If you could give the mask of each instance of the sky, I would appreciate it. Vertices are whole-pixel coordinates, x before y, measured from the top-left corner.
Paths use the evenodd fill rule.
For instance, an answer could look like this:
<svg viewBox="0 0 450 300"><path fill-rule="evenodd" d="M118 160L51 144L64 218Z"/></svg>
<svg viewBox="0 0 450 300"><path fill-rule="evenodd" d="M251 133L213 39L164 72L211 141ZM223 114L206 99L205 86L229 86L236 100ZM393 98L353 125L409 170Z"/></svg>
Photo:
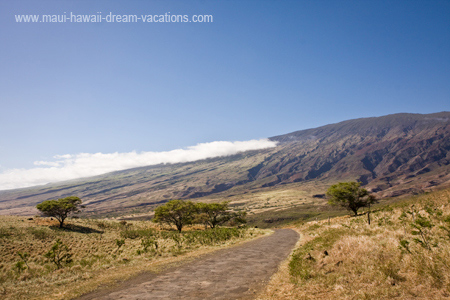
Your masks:
<svg viewBox="0 0 450 300"><path fill-rule="evenodd" d="M360 1L296 1L239 0L215 1L195 0L165 1L86 1L42 1L0 0L0 190L28 186L154 163L186 161L275 146L265 138L304 129L312 128L349 119L399 113L430 113L450 110L450 1ZM109 15L135 15L141 19L136 22L28 22L16 22L19 15L60 16L96 15L105 18ZM185 15L190 22L143 22L142 16ZM212 17L212 22L192 22L194 15ZM111 165L105 168L105 158Z"/></svg>

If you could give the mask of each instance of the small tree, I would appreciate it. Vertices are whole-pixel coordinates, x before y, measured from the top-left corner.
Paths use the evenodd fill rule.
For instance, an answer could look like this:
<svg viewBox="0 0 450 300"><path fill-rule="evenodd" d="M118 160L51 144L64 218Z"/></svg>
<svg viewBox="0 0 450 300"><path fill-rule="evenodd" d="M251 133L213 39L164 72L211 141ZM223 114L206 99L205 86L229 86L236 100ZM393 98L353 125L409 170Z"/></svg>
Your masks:
<svg viewBox="0 0 450 300"><path fill-rule="evenodd" d="M28 260L30 256L30 254L25 252L20 252L19 250L18 254L22 261L26 266L29 270L30 269L28 264Z"/></svg>
<svg viewBox="0 0 450 300"><path fill-rule="evenodd" d="M61 240L59 238L52 247L44 256L56 265L58 269L62 268L64 263L65 264L70 264L72 261L72 255L70 252L70 250L67 245L63 244Z"/></svg>
<svg viewBox="0 0 450 300"><path fill-rule="evenodd" d="M360 187L360 182L341 182L330 187L327 192L328 200L329 205L338 205L347 209L353 212L356 216L359 208L370 206L371 204L376 203L375 197L369 194L369 192L365 189Z"/></svg>
<svg viewBox="0 0 450 300"><path fill-rule="evenodd" d="M121 252L120 248L125 244L125 239L117 239L115 240L117 247L116 252L120 254Z"/></svg>
<svg viewBox="0 0 450 300"><path fill-rule="evenodd" d="M171 225L175 225L180 233L184 225L191 224L194 217L195 211L195 205L191 201L175 200L171 200L165 204L156 208L155 211L155 217L153 218L153 222L164 223Z"/></svg>
<svg viewBox="0 0 450 300"><path fill-rule="evenodd" d="M69 214L74 214L79 212L80 208L84 208L84 206L81 206L82 201L77 197L72 196L68 197L55 200L48 200L41 203L36 206L38 210L39 210L46 216L51 217L55 217L60 223L60 228L62 228L65 220Z"/></svg>
<svg viewBox="0 0 450 300"><path fill-rule="evenodd" d="M240 213L232 212L228 210L229 201L225 201L220 203L204 203L200 202L195 205L198 215L196 219L196 222L205 224L205 226L209 226L210 228L214 228L218 225L221 225L231 220L241 223L245 223L244 214Z"/></svg>

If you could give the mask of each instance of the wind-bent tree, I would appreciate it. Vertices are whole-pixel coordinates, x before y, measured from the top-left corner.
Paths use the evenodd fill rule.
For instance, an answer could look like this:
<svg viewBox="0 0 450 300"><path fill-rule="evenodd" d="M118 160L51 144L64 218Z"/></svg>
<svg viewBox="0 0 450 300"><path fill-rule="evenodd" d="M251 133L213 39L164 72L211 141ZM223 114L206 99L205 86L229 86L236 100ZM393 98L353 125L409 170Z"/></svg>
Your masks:
<svg viewBox="0 0 450 300"><path fill-rule="evenodd" d="M155 217L153 218L153 222L164 223L170 225L175 225L178 231L181 232L184 225L187 225L192 223L195 213L195 205L191 201L175 200L171 200L165 204L160 206L155 209Z"/></svg>
<svg viewBox="0 0 450 300"><path fill-rule="evenodd" d="M59 227L62 228L65 220L69 214L75 214L80 212L80 208L84 208L84 206L81 206L82 201L77 197L71 196L69 197L63 198L56 200L48 200L41 203L36 206L38 210L40 210L43 215L50 217L55 217L59 221L60 225Z"/></svg>
<svg viewBox="0 0 450 300"><path fill-rule="evenodd" d="M221 225L231 220L233 220L238 223L245 223L245 212L233 212L228 210L229 201L225 201L220 203L204 203L200 202L195 204L196 210L198 214L195 221L211 228L215 228L217 225Z"/></svg>
<svg viewBox="0 0 450 300"><path fill-rule="evenodd" d="M328 202L331 205L338 205L344 208L353 212L356 217L359 208L370 206L371 204L376 203L375 197L369 194L369 192L365 189L360 187L360 182L341 182L332 186L327 190Z"/></svg>

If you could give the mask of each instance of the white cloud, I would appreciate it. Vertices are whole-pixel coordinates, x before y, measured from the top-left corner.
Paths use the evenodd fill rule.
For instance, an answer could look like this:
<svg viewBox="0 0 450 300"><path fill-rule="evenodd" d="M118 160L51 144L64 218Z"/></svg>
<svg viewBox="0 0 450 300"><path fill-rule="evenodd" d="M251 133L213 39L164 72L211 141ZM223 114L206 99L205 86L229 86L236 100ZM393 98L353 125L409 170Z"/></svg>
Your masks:
<svg viewBox="0 0 450 300"><path fill-rule="evenodd" d="M60 161L56 161L54 162L48 161L35 161L33 164L37 166L45 166L58 167L64 162ZM56 156L55 157L56 159Z"/></svg>
<svg viewBox="0 0 450 300"><path fill-rule="evenodd" d="M232 155L244 151L268 148L276 146L276 142L270 141L267 139L260 140L240 141L233 142L219 141L208 143L202 143L183 149L161 152L142 152L138 153L134 151L126 153L87 153L59 155L54 156L55 161L37 161L33 163L39 167L28 169L12 169L4 171L0 174L0 190L20 188L73 179L98 175L114 171L127 169L136 167L166 163L171 163L188 162L215 157Z"/></svg>

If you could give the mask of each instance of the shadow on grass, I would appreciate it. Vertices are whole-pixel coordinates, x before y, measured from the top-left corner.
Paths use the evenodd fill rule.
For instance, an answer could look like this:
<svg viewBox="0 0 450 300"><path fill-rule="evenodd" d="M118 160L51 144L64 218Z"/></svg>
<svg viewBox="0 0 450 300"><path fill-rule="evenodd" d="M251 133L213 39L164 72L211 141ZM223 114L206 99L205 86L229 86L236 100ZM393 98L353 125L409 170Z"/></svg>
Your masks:
<svg viewBox="0 0 450 300"><path fill-rule="evenodd" d="M88 227L78 225L70 224L65 224L63 228L61 228L58 226L50 226L51 229L57 231L66 231L82 233L104 233L103 231L95 229Z"/></svg>

